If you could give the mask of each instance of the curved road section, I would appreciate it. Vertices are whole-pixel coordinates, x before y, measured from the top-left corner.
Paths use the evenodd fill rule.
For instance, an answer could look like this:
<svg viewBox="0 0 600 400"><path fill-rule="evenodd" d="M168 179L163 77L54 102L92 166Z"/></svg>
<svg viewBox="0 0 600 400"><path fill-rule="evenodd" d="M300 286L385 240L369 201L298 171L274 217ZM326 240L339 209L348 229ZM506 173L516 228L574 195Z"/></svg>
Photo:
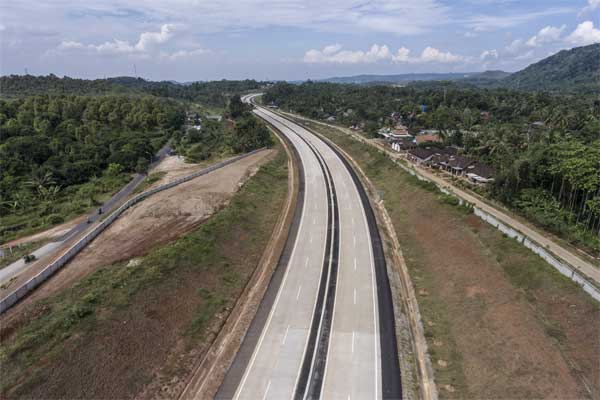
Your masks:
<svg viewBox="0 0 600 400"><path fill-rule="evenodd" d="M284 268L283 277L276 290L276 295L256 340L245 340L240 353L252 356L236 358L216 398L253 399L385 399L401 398L400 373L394 325L393 308L383 252L374 217L364 190L352 168L335 149L308 130L262 107L257 107L254 112L287 137L297 151L302 165L305 188L301 216L296 236L287 240L294 240L291 254ZM243 346L254 346L249 351Z"/></svg>

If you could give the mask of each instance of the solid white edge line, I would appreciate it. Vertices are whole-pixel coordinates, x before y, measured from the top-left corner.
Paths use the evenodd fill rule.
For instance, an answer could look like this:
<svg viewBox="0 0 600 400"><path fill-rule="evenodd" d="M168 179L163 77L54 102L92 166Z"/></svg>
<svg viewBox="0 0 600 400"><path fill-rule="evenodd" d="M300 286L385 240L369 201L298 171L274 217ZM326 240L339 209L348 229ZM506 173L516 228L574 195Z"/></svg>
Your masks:
<svg viewBox="0 0 600 400"><path fill-rule="evenodd" d="M259 341L255 347L250 362L247 366L242 379L237 389L233 399L239 399L246 381L262 345L265 335L268 330L284 287L290 270L289 266L294 258L297 247L301 236L300 232L304 230L304 219L307 203L308 202L304 202L303 206L301 226L296 237L290 260L283 279L281 283L274 303L271 308L267 322L263 328Z"/></svg>

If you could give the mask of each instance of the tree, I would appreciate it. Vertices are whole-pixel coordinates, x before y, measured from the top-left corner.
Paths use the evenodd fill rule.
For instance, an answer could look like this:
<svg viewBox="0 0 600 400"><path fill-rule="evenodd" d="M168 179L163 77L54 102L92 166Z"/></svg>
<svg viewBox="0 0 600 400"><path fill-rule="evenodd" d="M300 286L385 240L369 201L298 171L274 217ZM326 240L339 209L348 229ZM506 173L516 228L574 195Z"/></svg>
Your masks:
<svg viewBox="0 0 600 400"><path fill-rule="evenodd" d="M242 116L246 110L246 106L241 100L240 96L239 95L235 95L230 99L229 106L229 113L232 118L236 119Z"/></svg>

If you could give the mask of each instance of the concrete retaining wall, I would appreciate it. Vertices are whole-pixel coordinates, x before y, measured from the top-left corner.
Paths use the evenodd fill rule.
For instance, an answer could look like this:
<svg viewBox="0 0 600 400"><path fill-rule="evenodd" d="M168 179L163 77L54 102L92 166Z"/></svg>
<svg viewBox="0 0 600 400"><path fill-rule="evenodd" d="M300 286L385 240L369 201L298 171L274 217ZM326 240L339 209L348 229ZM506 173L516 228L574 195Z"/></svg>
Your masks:
<svg viewBox="0 0 600 400"><path fill-rule="evenodd" d="M473 205L459 195L445 187L439 186L437 183L433 182L442 193L456 197L461 204L470 204L473 206L474 214L495 227L508 236L515 239L541 257L562 274L582 286L583 290L592 296L596 301L600 301L600 290L594 284L581 274L567 262L554 255L536 242L524 234L500 221L490 214ZM420 174L415 170L394 159L390 158L393 162L412 175L421 180L431 181ZM389 156L388 153L382 152Z"/></svg>
<svg viewBox="0 0 600 400"><path fill-rule="evenodd" d="M0 315L8 309L46 280L71 260L77 254L109 226L124 212L129 208L141 201L154 194L171 188L226 166L249 156L264 149L258 149L251 152L229 159L187 176L178 179L139 194L130 199L113 212L98 225L67 250L64 254L50 264L20 287L0 301Z"/></svg>

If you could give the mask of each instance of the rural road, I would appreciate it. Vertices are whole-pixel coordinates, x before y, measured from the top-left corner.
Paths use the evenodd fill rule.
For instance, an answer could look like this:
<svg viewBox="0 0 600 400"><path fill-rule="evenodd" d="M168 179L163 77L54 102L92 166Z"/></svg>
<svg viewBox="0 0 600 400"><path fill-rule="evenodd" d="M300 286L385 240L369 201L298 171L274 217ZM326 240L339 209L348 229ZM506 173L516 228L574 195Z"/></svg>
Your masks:
<svg viewBox="0 0 600 400"><path fill-rule="evenodd" d="M72 228L62 236L32 252L38 260L50 254L65 243L90 227L92 223L99 219L102 215L94 212L81 222ZM136 188L148 175L136 173L131 181L126 184L125 186L99 207L103 210L103 214L105 214L120 205ZM0 270L0 284L6 282L17 275L25 271L29 265L33 265L35 263L27 264L22 259L20 259ZM154 162L148 167L150 169L155 166L167 155L171 152L171 146L167 143L154 155ZM89 224L87 220L91 221Z"/></svg>
<svg viewBox="0 0 600 400"><path fill-rule="evenodd" d="M253 399L286 399L297 398L356 399L401 398L400 374L390 290L380 241L373 214L363 189L356 175L331 147L315 135L298 125L258 106L255 113L285 135L296 149L302 164L305 187L302 212L297 233L292 251L274 301L257 338L246 338L216 398ZM250 350L243 351L245 346L253 346Z"/></svg>

